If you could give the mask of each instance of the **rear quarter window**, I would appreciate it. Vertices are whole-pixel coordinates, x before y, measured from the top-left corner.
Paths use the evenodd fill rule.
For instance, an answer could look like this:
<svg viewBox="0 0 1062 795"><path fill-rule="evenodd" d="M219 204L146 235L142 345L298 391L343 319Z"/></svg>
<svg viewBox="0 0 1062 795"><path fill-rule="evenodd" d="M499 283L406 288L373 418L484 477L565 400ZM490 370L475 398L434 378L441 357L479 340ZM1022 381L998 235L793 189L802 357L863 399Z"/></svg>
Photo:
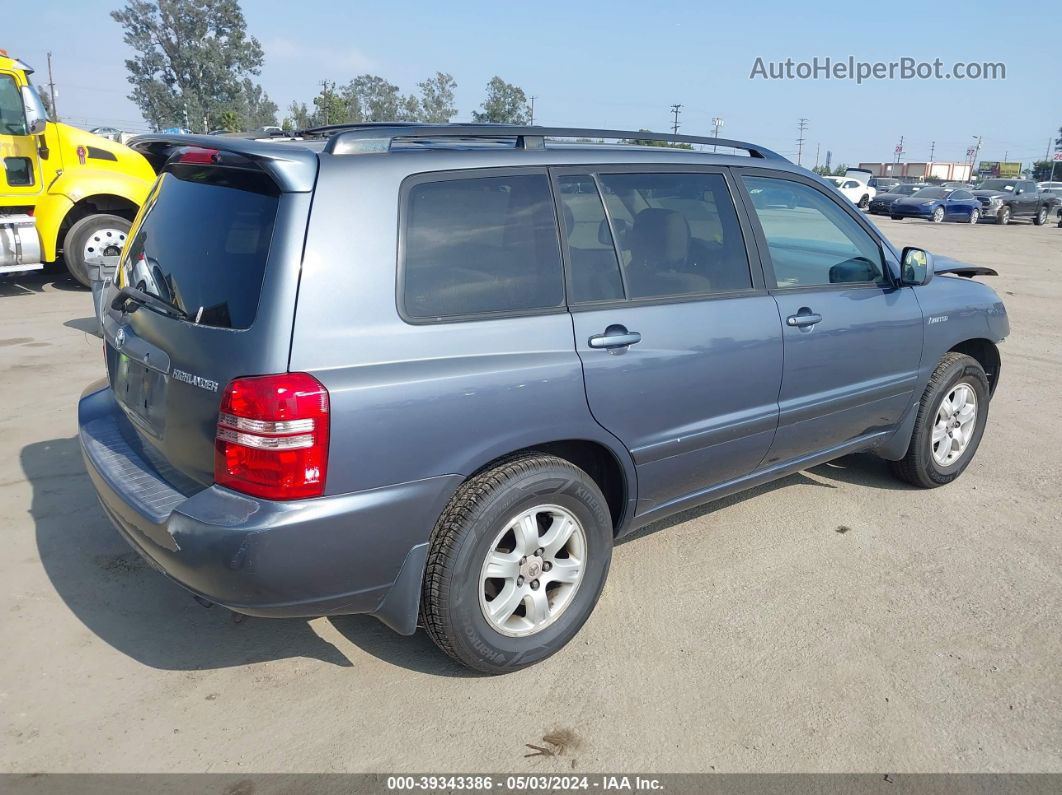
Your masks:
<svg viewBox="0 0 1062 795"><path fill-rule="evenodd" d="M470 316L531 312L564 306L563 274L555 210L546 174L523 174L504 176L481 176L424 180L418 177L404 192L401 249L401 304L406 317L418 320L440 320Z"/></svg>

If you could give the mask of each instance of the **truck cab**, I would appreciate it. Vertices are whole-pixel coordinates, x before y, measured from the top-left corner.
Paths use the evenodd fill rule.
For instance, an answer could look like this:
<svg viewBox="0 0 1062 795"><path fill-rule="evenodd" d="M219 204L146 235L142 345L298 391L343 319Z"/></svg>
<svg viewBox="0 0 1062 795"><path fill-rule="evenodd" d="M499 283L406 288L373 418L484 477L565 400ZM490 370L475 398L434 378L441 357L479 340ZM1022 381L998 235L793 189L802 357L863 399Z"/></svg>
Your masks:
<svg viewBox="0 0 1062 795"><path fill-rule="evenodd" d="M61 257L73 277L85 286L114 269L132 221L156 177L145 158L126 146L79 129L49 120L37 91L30 82L31 68L0 49L0 274L39 270Z"/></svg>

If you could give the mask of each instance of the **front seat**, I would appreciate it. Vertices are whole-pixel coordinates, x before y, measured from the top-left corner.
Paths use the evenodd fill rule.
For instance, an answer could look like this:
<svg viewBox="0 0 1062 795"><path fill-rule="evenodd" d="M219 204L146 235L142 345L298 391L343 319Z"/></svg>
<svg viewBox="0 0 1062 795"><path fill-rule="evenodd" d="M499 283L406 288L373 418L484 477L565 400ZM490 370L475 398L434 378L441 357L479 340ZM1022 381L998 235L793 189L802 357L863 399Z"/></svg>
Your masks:
<svg viewBox="0 0 1062 795"><path fill-rule="evenodd" d="M636 215L630 235L631 259L627 267L628 283L633 297L646 297L705 292L711 288L706 276L690 272L692 265L690 259L691 235L688 223L683 215L677 211L660 208L645 208Z"/></svg>

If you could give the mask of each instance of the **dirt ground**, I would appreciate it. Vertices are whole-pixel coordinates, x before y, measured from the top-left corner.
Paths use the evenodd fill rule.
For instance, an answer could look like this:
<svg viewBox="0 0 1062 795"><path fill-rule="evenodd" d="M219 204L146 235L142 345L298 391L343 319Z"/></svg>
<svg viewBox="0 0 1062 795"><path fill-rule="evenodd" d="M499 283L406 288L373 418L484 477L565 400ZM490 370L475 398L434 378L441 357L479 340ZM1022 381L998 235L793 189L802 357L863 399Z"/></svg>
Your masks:
<svg viewBox="0 0 1062 795"><path fill-rule="evenodd" d="M422 633L403 639L370 618L235 621L224 608L206 609L139 561L103 517L76 448L76 405L82 387L102 375L101 342L93 336L90 297L70 280L54 276L0 277L0 361L6 408L0 415L0 584L0 771L282 771L561 772L572 771L1062 771L1062 511L1058 406L1062 391L1062 228L877 221L891 239L1000 270L992 284L1008 306L1013 333L1003 347L1002 380L978 457L958 483L924 492L894 482L881 460L850 456L648 528L617 547L609 581L592 619L568 648L537 667L498 679L470 676L439 653Z"/></svg>

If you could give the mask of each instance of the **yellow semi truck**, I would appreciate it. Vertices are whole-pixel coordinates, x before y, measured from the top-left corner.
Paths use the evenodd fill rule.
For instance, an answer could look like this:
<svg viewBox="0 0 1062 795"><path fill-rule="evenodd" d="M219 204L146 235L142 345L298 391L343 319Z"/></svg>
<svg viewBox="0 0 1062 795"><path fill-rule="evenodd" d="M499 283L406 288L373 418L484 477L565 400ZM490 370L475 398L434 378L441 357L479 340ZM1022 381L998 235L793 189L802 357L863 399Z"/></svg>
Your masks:
<svg viewBox="0 0 1062 795"><path fill-rule="evenodd" d="M114 269L130 226L156 177L144 157L123 145L70 126L49 121L37 91L29 81L32 69L0 48L0 274L37 270L62 258L73 277L87 287L101 267Z"/></svg>

